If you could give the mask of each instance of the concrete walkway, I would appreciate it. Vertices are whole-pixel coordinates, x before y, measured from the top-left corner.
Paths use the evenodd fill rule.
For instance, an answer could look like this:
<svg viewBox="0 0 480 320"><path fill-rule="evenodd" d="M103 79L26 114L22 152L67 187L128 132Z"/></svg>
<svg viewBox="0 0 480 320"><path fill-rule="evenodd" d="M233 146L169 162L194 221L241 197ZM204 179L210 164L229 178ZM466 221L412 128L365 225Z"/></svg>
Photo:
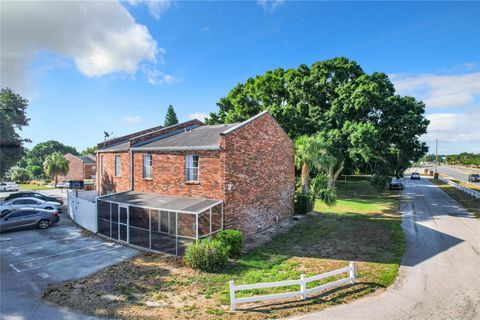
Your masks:
<svg viewBox="0 0 480 320"><path fill-rule="evenodd" d="M474 218L456 202L426 179L418 181L406 180L405 200L401 201L401 209L403 216L402 226L405 230L406 242L406 250L399 277L394 285L385 292L360 299L351 303L300 317L295 319L390 319L480 319L480 220Z"/></svg>

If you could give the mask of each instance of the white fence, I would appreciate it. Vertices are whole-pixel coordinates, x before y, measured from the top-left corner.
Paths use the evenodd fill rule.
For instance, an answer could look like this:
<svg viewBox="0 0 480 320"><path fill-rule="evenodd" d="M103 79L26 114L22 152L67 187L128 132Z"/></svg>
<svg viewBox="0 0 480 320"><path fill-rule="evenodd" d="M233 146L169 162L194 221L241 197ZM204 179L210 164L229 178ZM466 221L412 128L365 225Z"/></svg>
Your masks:
<svg viewBox="0 0 480 320"><path fill-rule="evenodd" d="M339 269L311 277L307 277L302 274L299 280L290 280L267 283L261 283L245 285L235 285L233 281L229 281L230 289L231 311L235 311L237 304L268 300L289 298L294 297L298 297L302 300L305 300L309 294L320 292L331 288L349 283L355 283L356 273L356 268L354 262L350 262L349 266L344 268ZM294 286L295 285L300 285L300 290L298 291L266 295L238 298L235 297L235 292L245 290L250 290L266 288L290 286ZM348 272L349 276L345 278L324 284L313 288L307 289L307 284L316 281L347 272Z"/></svg>
<svg viewBox="0 0 480 320"><path fill-rule="evenodd" d="M72 220L84 228L91 231L95 233L98 231L97 224L97 209L96 200L97 194L94 190L92 191L78 191L78 195L76 191L70 191L67 193L68 207L68 212Z"/></svg>
<svg viewBox="0 0 480 320"><path fill-rule="evenodd" d="M439 177L440 180L466 193L475 198L480 199L480 192L463 186L456 183L452 181L442 177Z"/></svg>

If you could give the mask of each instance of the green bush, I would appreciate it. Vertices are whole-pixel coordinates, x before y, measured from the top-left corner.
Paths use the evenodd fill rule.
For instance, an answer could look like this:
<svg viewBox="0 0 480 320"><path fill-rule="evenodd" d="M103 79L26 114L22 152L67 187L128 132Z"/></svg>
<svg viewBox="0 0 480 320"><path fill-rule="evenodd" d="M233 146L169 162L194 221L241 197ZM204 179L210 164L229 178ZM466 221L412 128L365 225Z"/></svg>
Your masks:
<svg viewBox="0 0 480 320"><path fill-rule="evenodd" d="M379 192L383 191L386 189L387 185L390 181L391 180L390 176L382 174L374 174L371 179L370 181L374 188Z"/></svg>
<svg viewBox="0 0 480 320"><path fill-rule="evenodd" d="M192 268L207 272L214 272L222 269L228 264L228 254L227 249L221 241L213 239L203 239L189 245L186 250L184 258L185 263Z"/></svg>
<svg viewBox="0 0 480 320"><path fill-rule="evenodd" d="M216 234L215 239L223 243L224 247L227 248L227 253L229 258L237 257L241 255L243 247L244 239L242 232L238 230L223 230Z"/></svg>
<svg viewBox="0 0 480 320"><path fill-rule="evenodd" d="M313 210L313 201L311 195L307 193L304 193L299 190L300 191L296 191L294 201L294 208L296 213L299 214L305 214Z"/></svg>

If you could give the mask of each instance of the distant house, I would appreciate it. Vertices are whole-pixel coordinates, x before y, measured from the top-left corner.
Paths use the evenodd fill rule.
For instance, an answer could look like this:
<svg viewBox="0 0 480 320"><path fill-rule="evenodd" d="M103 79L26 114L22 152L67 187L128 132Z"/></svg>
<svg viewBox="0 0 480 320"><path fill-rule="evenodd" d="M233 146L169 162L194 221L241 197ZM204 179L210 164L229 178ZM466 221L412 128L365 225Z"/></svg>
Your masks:
<svg viewBox="0 0 480 320"><path fill-rule="evenodd" d="M101 234L140 247L180 255L189 241L209 236L224 228L242 230L247 237L265 229L292 215L295 184L294 167L294 143L270 114L264 112L242 123L214 125L204 125L201 121L192 120L169 127L156 127L98 144L97 160L98 164L97 189L101 196L98 200L98 229Z"/></svg>
<svg viewBox="0 0 480 320"><path fill-rule="evenodd" d="M67 174L58 176L58 181L79 180L95 180L96 174L96 159L94 155L80 156L76 156L68 153L63 156L69 161L69 170Z"/></svg>

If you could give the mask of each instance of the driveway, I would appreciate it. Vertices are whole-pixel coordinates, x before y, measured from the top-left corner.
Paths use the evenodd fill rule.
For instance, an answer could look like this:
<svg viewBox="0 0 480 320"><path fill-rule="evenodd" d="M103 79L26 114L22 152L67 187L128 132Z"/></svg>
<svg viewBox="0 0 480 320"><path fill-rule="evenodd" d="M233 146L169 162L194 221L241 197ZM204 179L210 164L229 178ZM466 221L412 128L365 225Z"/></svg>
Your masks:
<svg viewBox="0 0 480 320"><path fill-rule="evenodd" d="M47 289L48 285L68 280L81 278L98 271L106 267L128 259L136 255L138 251L134 249L86 235L82 230L69 220L66 214L61 214L61 222L45 230L36 229L4 233L0 234L0 278L1 283L0 290L0 320L27 319L94 319L50 304L41 299L43 292Z"/></svg>
<svg viewBox="0 0 480 320"><path fill-rule="evenodd" d="M401 201L401 209L403 216L402 226L405 230L406 244L404 259L400 268L400 274L395 284L382 293L357 300L351 303L304 316L296 319L442 319L480 319L480 221L468 213L456 202L425 178L419 181L406 180L405 199Z"/></svg>

